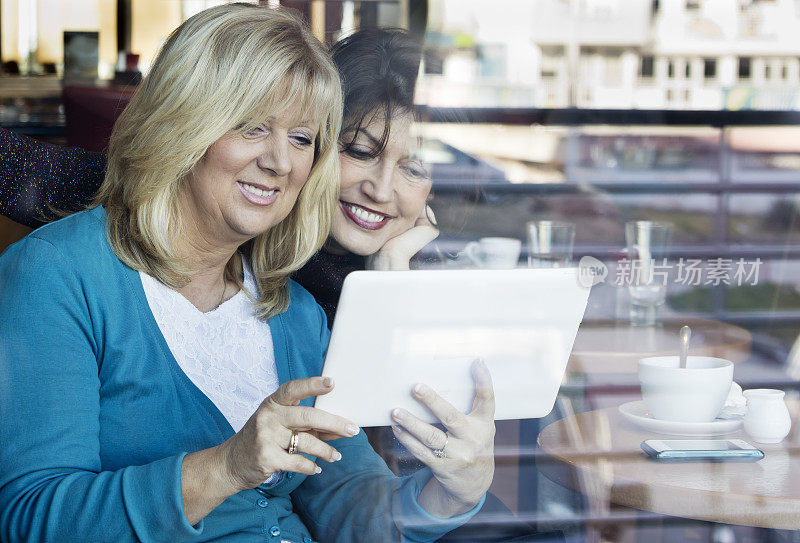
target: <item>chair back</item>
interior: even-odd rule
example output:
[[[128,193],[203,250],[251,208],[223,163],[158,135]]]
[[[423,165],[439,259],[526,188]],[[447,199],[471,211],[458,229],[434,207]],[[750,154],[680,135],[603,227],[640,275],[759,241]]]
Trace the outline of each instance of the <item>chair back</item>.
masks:
[[[21,239],[26,235],[31,232],[31,228],[29,228],[0,215],[0,255],[10,245]]]
[[[63,88],[63,99],[66,122],[67,145],[79,147],[94,152],[103,152],[107,151],[109,139],[115,122],[130,100],[135,90],[135,87],[103,87],[68,85]]]

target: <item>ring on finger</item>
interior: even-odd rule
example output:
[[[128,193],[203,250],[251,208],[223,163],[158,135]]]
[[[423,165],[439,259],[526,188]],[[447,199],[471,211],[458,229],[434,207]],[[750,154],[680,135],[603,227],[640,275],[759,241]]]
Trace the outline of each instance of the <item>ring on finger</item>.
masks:
[[[449,439],[449,435],[445,432],[445,441],[444,445],[440,448],[436,449],[432,449],[432,453],[435,457],[440,458],[446,458],[447,456],[445,452],[445,449],[448,443]]]
[[[296,430],[292,430],[291,436],[287,450],[288,454],[293,454],[297,453],[298,449],[299,438],[299,434]]]

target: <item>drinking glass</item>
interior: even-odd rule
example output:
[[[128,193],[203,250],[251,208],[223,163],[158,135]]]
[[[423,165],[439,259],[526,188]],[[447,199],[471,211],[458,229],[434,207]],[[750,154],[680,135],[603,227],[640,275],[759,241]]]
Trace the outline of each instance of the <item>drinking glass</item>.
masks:
[[[665,300],[666,287],[664,278],[655,272],[657,267],[664,257],[669,245],[672,225],[650,221],[632,221],[625,224],[625,233],[630,267],[627,279],[631,301],[630,316],[631,324],[637,326],[654,326],[660,322],[660,312]]]
[[[527,222],[528,258],[528,267],[543,268],[555,268],[568,266],[572,258],[575,228],[572,223],[542,220]]]

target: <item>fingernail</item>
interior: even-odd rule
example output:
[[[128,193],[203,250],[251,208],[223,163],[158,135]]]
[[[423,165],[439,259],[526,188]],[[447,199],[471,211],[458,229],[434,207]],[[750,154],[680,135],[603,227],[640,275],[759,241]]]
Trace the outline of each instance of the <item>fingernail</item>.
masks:
[[[420,395],[424,394],[425,390],[425,386],[423,384],[419,383],[414,386],[413,391],[415,394]]]
[[[329,387],[333,386],[333,379],[329,377],[325,377],[323,380],[323,385],[327,388],[331,388]]]
[[[400,426],[394,425],[392,425],[392,429],[395,433],[399,434],[403,432],[403,430]]]
[[[342,456],[340,452],[336,451],[335,450],[332,456],[333,461],[337,461],[341,460]]]
[[[406,415],[405,411],[399,408],[397,408],[393,410],[392,414],[393,418],[399,421],[405,420],[406,416]]]
[[[321,469],[319,466],[316,466],[315,470],[315,474],[320,474],[322,470]]]
[[[352,436],[353,436],[357,435],[360,431],[358,427],[352,424],[348,424],[346,427],[346,431]]]

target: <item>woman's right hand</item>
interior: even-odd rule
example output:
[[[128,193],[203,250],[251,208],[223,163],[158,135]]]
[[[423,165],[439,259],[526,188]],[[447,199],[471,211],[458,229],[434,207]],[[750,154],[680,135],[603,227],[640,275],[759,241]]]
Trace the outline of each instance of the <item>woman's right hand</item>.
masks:
[[[261,484],[275,472],[284,471],[313,475],[322,471],[316,464],[298,453],[305,453],[331,463],[340,459],[342,455],[325,441],[357,435],[360,429],[351,421],[315,408],[298,405],[305,398],[329,393],[333,388],[333,380],[328,377],[314,377],[285,382],[270,397],[266,398],[240,431],[220,446],[226,474],[234,487],[240,490],[251,489]],[[288,450],[293,430],[298,432],[297,454],[289,454]]]
[[[408,230],[387,241],[377,253],[369,257],[367,261],[367,268],[371,270],[408,270],[410,259],[426,245],[438,237],[439,231],[434,224],[436,220],[430,207],[426,205],[416,220],[414,225]]]

